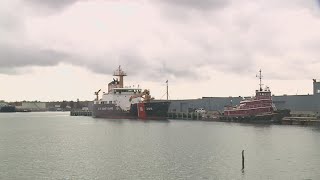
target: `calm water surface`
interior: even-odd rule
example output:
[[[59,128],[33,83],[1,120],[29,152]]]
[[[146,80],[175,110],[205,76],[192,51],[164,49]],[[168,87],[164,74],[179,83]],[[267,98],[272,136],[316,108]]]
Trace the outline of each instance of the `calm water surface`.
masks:
[[[193,179],[295,179],[320,179],[320,127],[280,126],[275,125],[263,126],[213,122],[181,121],[177,120],[169,121],[147,121],[94,119],[90,117],[70,117],[68,113],[15,113],[11,114],[0,114],[0,179]],[[245,170],[241,172],[241,152],[244,148],[245,152]]]

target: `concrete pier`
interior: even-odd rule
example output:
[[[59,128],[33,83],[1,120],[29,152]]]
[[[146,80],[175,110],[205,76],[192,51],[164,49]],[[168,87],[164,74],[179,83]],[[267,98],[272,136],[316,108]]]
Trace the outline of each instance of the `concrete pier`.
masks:
[[[282,120],[282,124],[287,125],[312,125],[310,126],[316,125],[320,125],[320,119],[319,119],[312,117],[284,117]]]
[[[77,110],[74,110],[70,111],[70,116],[92,116],[92,111]]]
[[[202,120],[203,118],[202,119],[202,114],[200,113],[194,113],[196,112],[191,113],[177,112],[170,112],[170,114],[169,112],[167,116],[169,120],[170,119],[174,119],[187,120]]]

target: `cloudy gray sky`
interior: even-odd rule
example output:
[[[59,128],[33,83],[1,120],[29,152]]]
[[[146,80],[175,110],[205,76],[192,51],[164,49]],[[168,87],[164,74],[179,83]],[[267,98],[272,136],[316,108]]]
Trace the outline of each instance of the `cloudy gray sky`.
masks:
[[[0,98],[10,101],[21,100],[57,100],[94,99],[93,92],[104,87],[112,79],[111,72],[120,64],[129,75],[126,80],[127,85],[138,85],[150,89],[155,98],[164,98],[165,82],[168,78],[170,85],[170,95],[171,99],[199,98],[203,96],[243,96],[252,95],[259,84],[255,76],[261,67],[264,74],[264,83],[270,87],[274,94],[306,94],[312,92],[312,78],[320,78],[320,15],[319,2],[315,0],[207,0],[58,0],[0,0]]]

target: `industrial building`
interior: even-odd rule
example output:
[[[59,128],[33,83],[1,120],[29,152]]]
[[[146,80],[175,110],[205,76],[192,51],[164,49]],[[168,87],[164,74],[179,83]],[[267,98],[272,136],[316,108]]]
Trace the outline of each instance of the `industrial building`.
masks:
[[[38,111],[46,111],[46,103],[44,102],[19,102],[21,103],[16,103],[15,105],[17,110],[20,111],[18,110],[23,110]]]
[[[273,103],[274,103],[277,109],[290,109],[292,114],[307,114],[318,115],[320,112],[320,82],[317,82],[314,78],[313,83],[313,94],[303,95],[290,95],[272,96]],[[218,111],[223,112],[225,105],[239,105],[240,101],[248,97],[244,97],[238,96],[240,97],[204,97],[200,99],[178,100],[172,100],[169,108],[169,112],[190,112],[196,110],[194,109],[203,108],[208,111]]]

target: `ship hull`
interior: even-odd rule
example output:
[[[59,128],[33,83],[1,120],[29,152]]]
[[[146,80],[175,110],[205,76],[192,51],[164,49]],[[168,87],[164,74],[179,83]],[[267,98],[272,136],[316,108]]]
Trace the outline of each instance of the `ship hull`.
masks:
[[[247,117],[261,115],[267,114],[271,114],[273,113],[273,109],[272,106],[265,106],[267,107],[251,108],[245,109],[227,110],[224,111],[224,115],[230,117]]]
[[[290,116],[290,110],[286,109],[284,110],[279,110],[268,113],[252,115],[248,116],[227,116],[223,115],[218,118],[219,121],[235,122],[254,123],[276,124],[280,124],[282,122],[282,118]]]
[[[0,112],[16,112],[16,110],[15,106],[2,106],[4,107],[0,107]]]
[[[101,118],[118,119],[135,119],[136,117],[134,114],[129,111],[125,111],[121,109],[113,104],[94,104],[93,107],[92,112],[92,116],[96,118]]]
[[[145,103],[133,104],[132,104],[129,111],[126,111],[122,110],[118,107],[113,104],[95,104],[93,105],[92,116],[96,118],[120,119],[138,119],[159,120],[166,120],[167,118],[167,114],[169,107],[170,103],[168,102],[143,102]]]
[[[138,119],[143,119],[162,120],[166,120],[170,103],[170,102],[163,101],[165,102],[146,102],[141,105],[139,110],[139,104],[132,104],[131,107],[131,113],[135,115]],[[142,107],[145,114],[145,118],[142,114],[141,116],[141,109]],[[139,111],[140,109],[140,113]]]

